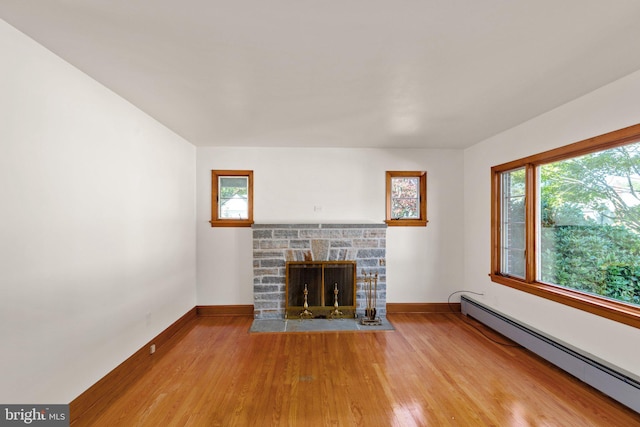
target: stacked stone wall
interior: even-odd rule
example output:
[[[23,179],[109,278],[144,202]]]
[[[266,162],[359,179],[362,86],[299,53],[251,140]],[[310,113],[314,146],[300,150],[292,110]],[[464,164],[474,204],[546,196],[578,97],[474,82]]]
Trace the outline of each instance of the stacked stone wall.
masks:
[[[386,316],[386,224],[253,224],[254,315],[256,319],[284,319],[286,304],[285,300],[286,284],[286,261],[356,261],[357,270],[356,311],[358,315],[363,315],[366,307],[365,284],[365,274],[378,274],[376,308],[381,317]]]

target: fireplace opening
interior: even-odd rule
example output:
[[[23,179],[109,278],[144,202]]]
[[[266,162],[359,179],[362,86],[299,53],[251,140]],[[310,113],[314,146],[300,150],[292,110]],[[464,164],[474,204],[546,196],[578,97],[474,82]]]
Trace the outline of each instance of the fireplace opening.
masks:
[[[321,262],[289,261],[286,265],[286,298],[285,317],[290,318],[354,318],[356,314],[356,261],[325,261]]]

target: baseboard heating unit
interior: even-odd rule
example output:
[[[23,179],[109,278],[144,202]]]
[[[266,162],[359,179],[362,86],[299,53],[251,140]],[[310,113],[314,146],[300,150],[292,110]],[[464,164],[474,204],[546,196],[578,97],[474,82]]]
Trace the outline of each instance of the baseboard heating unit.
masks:
[[[563,370],[635,411],[640,413],[640,379],[634,375],[619,368],[611,366],[607,363],[544,334],[488,307],[477,301],[465,296],[461,296],[461,309],[462,313],[475,319],[512,340]]]

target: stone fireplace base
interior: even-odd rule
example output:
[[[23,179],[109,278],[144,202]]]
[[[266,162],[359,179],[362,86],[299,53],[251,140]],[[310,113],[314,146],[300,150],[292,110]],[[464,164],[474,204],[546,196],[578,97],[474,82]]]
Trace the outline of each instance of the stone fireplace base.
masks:
[[[360,316],[364,315],[366,304],[363,271],[367,273],[378,273],[378,291],[376,303],[377,312],[380,317],[386,317],[386,224],[253,224],[254,313],[254,318],[259,319],[281,319],[285,318],[286,294],[286,261],[356,261],[356,314]]]
[[[388,319],[381,319],[380,325],[362,325],[357,319],[338,319],[334,320],[326,319],[303,320],[293,319],[255,319],[249,331],[251,333],[261,333],[265,332],[269,333],[280,332],[328,332],[351,331],[392,331],[395,329]]]

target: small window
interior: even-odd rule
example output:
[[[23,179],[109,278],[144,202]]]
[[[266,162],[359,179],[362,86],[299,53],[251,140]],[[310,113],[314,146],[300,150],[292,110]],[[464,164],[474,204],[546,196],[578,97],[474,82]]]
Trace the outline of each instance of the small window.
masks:
[[[247,227],[253,225],[253,171],[212,170],[212,213],[211,226]]]
[[[386,171],[386,223],[390,226],[426,226],[427,222],[426,211],[426,172],[422,171]]]

